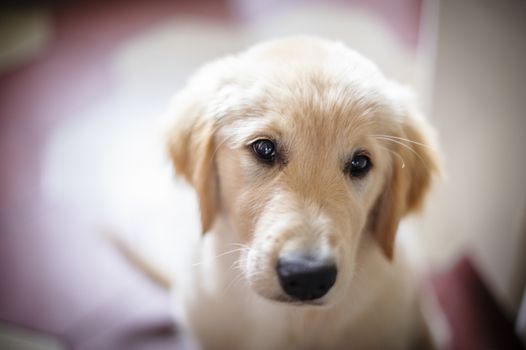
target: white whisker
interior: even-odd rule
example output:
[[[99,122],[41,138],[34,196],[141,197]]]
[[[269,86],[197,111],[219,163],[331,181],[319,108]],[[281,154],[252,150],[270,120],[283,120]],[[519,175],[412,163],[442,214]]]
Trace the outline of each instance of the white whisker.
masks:
[[[385,138],[391,139],[408,142],[409,143],[418,145],[424,147],[434,150],[436,149],[430,145],[415,141],[400,137],[390,135],[382,134],[371,134],[373,135],[368,135],[372,137]]]
[[[402,164],[401,168],[405,168],[405,163],[403,157],[397,152],[386,147],[382,146],[379,145],[379,147],[386,150],[391,153],[395,156],[399,158]]]
[[[394,143],[398,144],[403,147],[407,149],[416,155],[420,160],[427,169],[428,167],[425,161],[422,157],[421,155],[420,155],[413,149],[409,146],[399,141],[393,139],[381,137],[376,137],[377,139],[381,139],[386,141],[390,141]]]
[[[194,263],[193,266],[198,266],[208,261],[214,260],[221,257],[232,254],[237,252],[244,251],[248,248],[237,248],[226,252],[224,252],[212,257],[208,257],[203,260],[199,262]]]

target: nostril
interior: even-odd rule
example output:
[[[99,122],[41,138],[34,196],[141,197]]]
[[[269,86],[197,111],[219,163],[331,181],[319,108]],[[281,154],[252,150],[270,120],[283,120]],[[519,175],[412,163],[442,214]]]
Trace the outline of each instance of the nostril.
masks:
[[[334,284],[336,280],[337,270],[333,262],[303,257],[296,257],[292,258],[280,258],[276,268],[281,287],[288,295],[296,299],[303,300],[312,300],[320,298],[327,293]]]
[[[289,288],[296,288],[300,287],[299,283],[297,281],[293,280],[291,281],[287,281],[285,282]]]

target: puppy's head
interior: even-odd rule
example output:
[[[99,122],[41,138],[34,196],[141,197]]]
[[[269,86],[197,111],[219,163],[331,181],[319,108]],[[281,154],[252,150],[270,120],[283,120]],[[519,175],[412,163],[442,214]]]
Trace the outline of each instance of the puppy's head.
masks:
[[[237,241],[249,247],[240,257],[239,265],[248,283],[257,294],[272,300],[318,304],[327,304],[350,286],[357,263],[357,250],[363,235],[373,235],[388,259],[392,259],[395,236],[400,218],[419,208],[437,167],[423,120],[419,119],[399,86],[385,79],[375,66],[363,57],[339,44],[312,38],[294,38],[265,43],[237,56],[228,57],[204,67],[173,102],[173,123],[169,137],[169,151],[177,172],[188,180],[198,192],[203,231],[209,231],[217,217],[222,216],[232,229]]]

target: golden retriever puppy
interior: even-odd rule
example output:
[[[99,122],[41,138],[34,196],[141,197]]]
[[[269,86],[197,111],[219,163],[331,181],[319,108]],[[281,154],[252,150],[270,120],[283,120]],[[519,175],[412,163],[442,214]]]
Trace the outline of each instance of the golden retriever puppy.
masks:
[[[405,258],[403,249],[395,251],[395,239],[400,219],[421,207],[433,175],[438,169],[426,122],[414,110],[406,91],[385,77],[373,63],[340,43],[309,37],[298,37],[266,42],[238,55],[230,56],[206,65],[174,99],[169,118],[168,149],[177,173],[194,187],[198,198],[204,235],[195,248],[193,269],[174,281],[175,307],[182,322],[201,348],[209,349],[405,349],[417,346],[425,337],[426,328],[420,311],[418,279]]]

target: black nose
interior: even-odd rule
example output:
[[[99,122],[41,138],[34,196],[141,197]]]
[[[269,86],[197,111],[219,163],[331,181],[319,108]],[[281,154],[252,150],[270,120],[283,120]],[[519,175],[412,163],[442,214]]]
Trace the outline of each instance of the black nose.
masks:
[[[337,269],[334,263],[305,257],[295,257],[293,258],[280,258],[276,267],[277,272],[282,289],[290,296],[301,301],[312,300],[320,298],[328,292],[335,282],[337,273]]]

